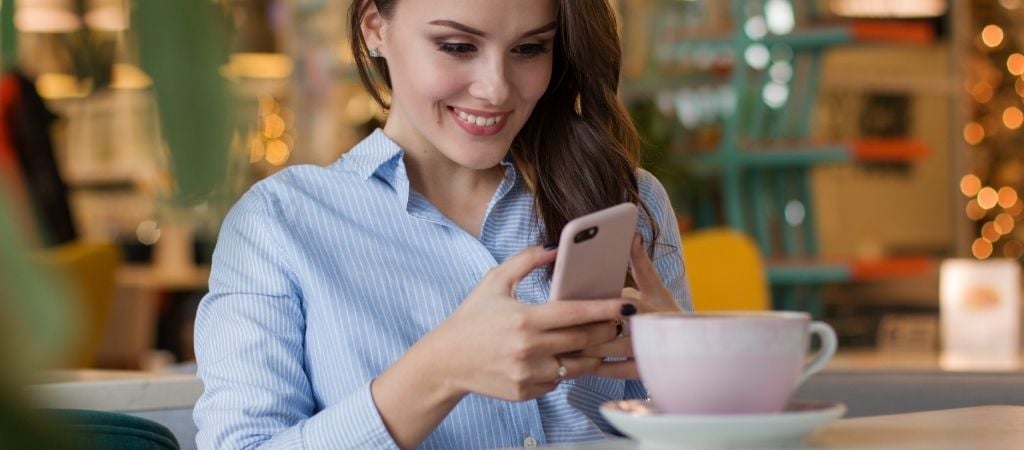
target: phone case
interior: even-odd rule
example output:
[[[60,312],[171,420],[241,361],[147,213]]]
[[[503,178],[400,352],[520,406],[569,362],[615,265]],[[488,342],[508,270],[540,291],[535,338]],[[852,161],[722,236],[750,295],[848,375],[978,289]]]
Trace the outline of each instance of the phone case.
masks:
[[[551,286],[551,299],[603,299],[619,297],[624,286],[629,260],[630,247],[637,225],[637,207],[631,203],[623,203],[570,221],[561,233]]]

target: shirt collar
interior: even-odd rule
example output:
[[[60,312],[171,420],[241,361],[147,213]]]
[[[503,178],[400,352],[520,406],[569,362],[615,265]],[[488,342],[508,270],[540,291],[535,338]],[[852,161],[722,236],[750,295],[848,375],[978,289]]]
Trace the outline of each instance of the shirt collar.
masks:
[[[403,152],[399,145],[389,138],[380,128],[374,130],[374,131],[344,156],[343,160],[364,180],[379,172],[389,183],[394,181],[393,178],[396,172],[395,168]]]
[[[405,174],[404,164],[400,164],[404,150],[378,127],[368,136],[344,156],[343,160],[364,180],[376,174],[393,187],[396,185],[396,177]],[[510,151],[499,164],[505,168],[505,179],[502,184],[514,185],[519,177]]]

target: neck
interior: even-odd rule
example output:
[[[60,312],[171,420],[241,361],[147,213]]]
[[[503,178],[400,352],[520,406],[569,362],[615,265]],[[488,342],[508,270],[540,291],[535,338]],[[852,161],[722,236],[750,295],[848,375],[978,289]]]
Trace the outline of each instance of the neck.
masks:
[[[504,176],[505,171],[503,166],[499,164],[486,169],[476,169],[462,166],[449,159],[442,153],[427,142],[406,142],[400,138],[405,134],[389,132],[387,125],[383,131],[404,150],[404,160],[410,183],[410,187],[434,203],[467,203],[479,198],[481,193],[493,194]],[[484,202],[489,201],[489,194]]]

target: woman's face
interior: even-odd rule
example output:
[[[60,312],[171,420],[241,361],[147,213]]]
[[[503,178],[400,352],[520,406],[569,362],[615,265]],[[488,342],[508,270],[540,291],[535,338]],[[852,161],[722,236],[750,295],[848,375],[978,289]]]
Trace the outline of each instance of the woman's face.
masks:
[[[441,155],[460,166],[479,170],[493,167],[501,161],[547,87],[551,76],[556,13],[554,0],[399,0],[390,18],[381,22],[379,41],[367,35],[367,43],[376,47],[387,61],[392,82],[392,106],[385,130],[409,151],[426,152],[431,156]]]

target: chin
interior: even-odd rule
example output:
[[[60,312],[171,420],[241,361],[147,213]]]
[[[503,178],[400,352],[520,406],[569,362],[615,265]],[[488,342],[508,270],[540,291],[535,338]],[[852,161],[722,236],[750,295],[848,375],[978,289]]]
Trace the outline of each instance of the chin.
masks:
[[[480,137],[472,136],[456,128],[454,139],[450,139],[452,153],[449,157],[461,166],[478,170],[483,170],[492,168],[500,163],[508,153],[511,145],[512,139],[495,136],[481,139]]]

